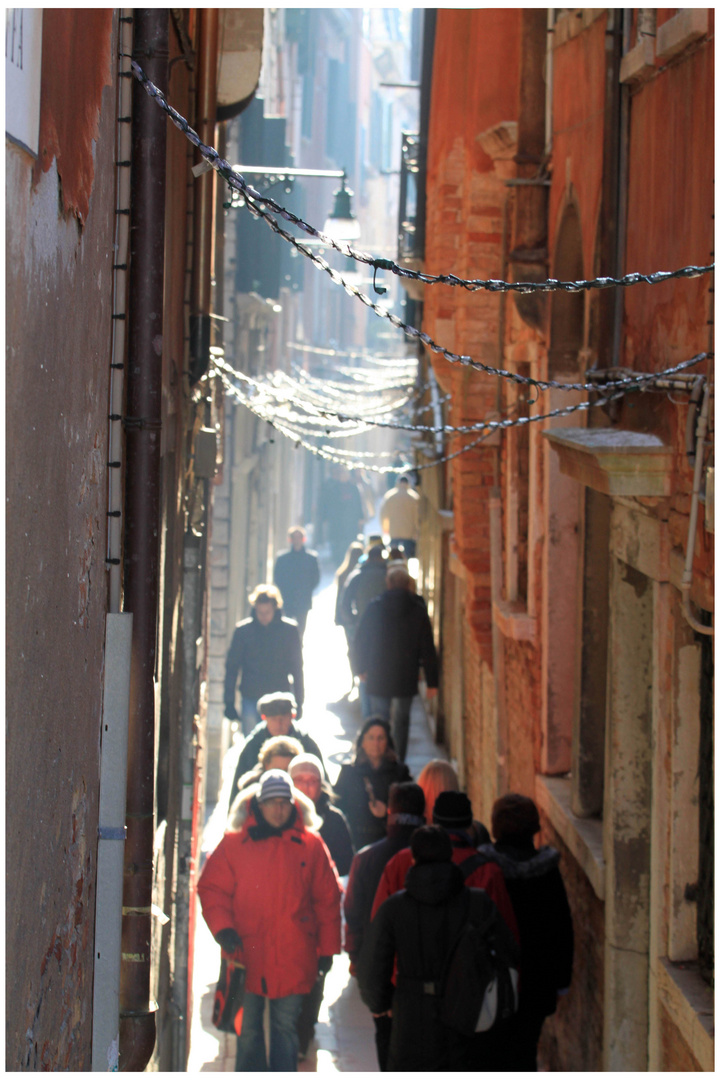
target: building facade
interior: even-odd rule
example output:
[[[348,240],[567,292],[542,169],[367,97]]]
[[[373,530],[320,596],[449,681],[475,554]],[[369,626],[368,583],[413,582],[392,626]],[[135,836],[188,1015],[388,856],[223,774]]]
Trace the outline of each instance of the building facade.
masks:
[[[577,948],[572,988],[544,1033],[544,1052],[551,1069],[709,1069],[713,1068],[712,957],[712,622],[713,600],[712,435],[698,439],[698,418],[713,394],[713,365],[707,358],[671,382],[569,415],[509,427],[451,461],[426,489],[424,591],[431,606],[444,661],[439,722],[478,814],[488,822],[494,798],[510,789],[532,796],[542,810],[543,840],[557,845],[574,916]],[[713,13],[704,9],[438,11],[433,54],[427,148],[425,269],[474,279],[571,280],[710,264],[713,246]],[[526,378],[601,385],[623,374],[660,371],[712,349],[712,274],[615,290],[498,295],[425,285],[422,328],[446,348]],[[587,392],[517,385],[428,353],[453,426],[539,416],[587,400]],[[445,443],[451,453],[472,441],[468,434]],[[690,580],[686,572],[688,545],[695,549]]]
[[[9,1070],[184,1069],[187,1049],[192,928],[189,916],[203,766],[203,675],[207,656],[204,596],[210,497],[222,407],[208,378],[215,174],[194,177],[195,151],[131,75],[133,56],[209,143],[214,143],[217,107],[235,114],[255,91],[262,52],[262,11],[202,9],[8,9],[6,28],[9,97],[6,117],[7,297],[7,855],[6,1065]]]

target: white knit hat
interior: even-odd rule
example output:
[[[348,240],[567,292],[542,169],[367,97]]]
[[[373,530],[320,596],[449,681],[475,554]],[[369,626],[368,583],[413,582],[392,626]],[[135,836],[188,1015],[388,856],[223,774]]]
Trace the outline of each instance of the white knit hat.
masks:
[[[288,768],[288,772],[290,776],[297,774],[317,774],[318,779],[322,781],[323,777],[322,765],[317,756],[309,753],[302,753],[294,757],[291,761]]]
[[[257,799],[259,803],[275,798],[280,798],[292,800],[294,796],[293,787],[287,773],[280,769],[269,769],[261,777]]]

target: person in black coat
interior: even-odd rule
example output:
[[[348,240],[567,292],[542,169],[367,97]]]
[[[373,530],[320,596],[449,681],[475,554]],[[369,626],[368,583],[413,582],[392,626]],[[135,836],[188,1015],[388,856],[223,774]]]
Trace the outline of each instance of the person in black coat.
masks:
[[[298,754],[290,763],[288,770],[294,786],[311,800],[322,822],[319,832],[329,851],[339,875],[343,876],[347,874],[353,859],[354,850],[347,822],[342,812],[332,805],[333,793],[324,779],[321,763],[313,754]],[[324,992],[325,974],[319,974],[313,989],[304,998],[297,1024],[300,1055],[305,1056],[314,1033]]]
[[[448,835],[438,826],[424,826],[414,832],[410,845],[414,861],[407,873],[404,889],[389,897],[376,912],[362,956],[359,981],[362,999],[375,1016],[393,1014],[387,1071],[455,1071],[484,1070],[483,1053],[486,1035],[464,1035],[445,1024],[441,1018],[443,976],[455,943],[466,921],[479,925],[491,924],[493,934],[502,938],[505,950],[517,956],[517,946],[495,905],[484,890],[466,887],[460,868],[452,862],[452,846]],[[392,985],[395,963],[397,967],[396,986]]]
[[[365,722],[358,735],[352,763],[343,765],[334,788],[340,806],[348,821],[355,848],[359,849],[386,836],[387,804],[391,784],[411,780],[411,775],[406,765],[398,761],[388,722],[379,717],[372,717]]]
[[[548,845],[535,849],[533,838],[540,829],[539,815],[533,799],[512,792],[497,800],[493,806],[491,828],[496,842],[479,847],[478,851],[498,863],[503,873],[518,923],[522,953],[519,1010],[510,1022],[509,1052],[504,1063],[496,1064],[503,1071],[536,1071],[538,1043],[545,1018],[556,1011],[558,997],[567,992],[571,982],[574,944],[572,918],[562,877],[559,870],[559,852]]]
[[[302,641],[308,613],[312,605],[312,596],[320,581],[320,569],[317,554],[305,548],[306,534],[302,527],[296,526],[288,530],[289,549],[279,554],[275,562],[273,578],[282,595],[285,616],[296,620]]]
[[[298,740],[304,752],[315,755],[319,760],[324,771],[324,765],[321,752],[315,741],[294,723],[295,711],[295,699],[289,692],[264,695],[257,703],[261,714],[261,721],[246,738],[239,756],[231,788],[229,803],[231,807],[238,790],[238,785],[242,777],[257,765],[262,747],[268,739],[279,736],[288,737]]]
[[[400,760],[404,761],[407,747],[412,700],[418,689],[419,668],[422,663],[425,674],[428,698],[436,696],[438,684],[438,659],[433,637],[432,627],[424,600],[412,592],[410,575],[403,566],[393,566],[387,572],[387,590],[369,604],[359,624],[354,643],[356,667],[365,684],[371,711],[391,720],[392,733]]]
[[[251,617],[237,624],[227,656],[224,691],[225,715],[230,720],[241,720],[243,732],[247,735],[260,718],[257,709],[257,700],[264,695],[280,691],[292,691],[297,705],[297,714],[301,715],[304,692],[302,649],[297,623],[282,617],[282,599],[275,585],[258,585],[249,598],[253,609]],[[238,673],[241,673],[240,690],[242,697],[241,718],[237,715],[235,696]]]
[[[392,856],[409,845],[412,833],[426,822],[423,814],[425,801],[422,789],[415,782],[406,782],[390,785],[386,838],[365,847],[353,859],[344,900],[345,928],[345,950],[350,956],[350,975],[357,975],[363,945],[369,932],[373,902],[384,867]],[[386,1071],[391,1025],[391,1019],[379,1016],[375,1021],[375,1036],[378,1061],[381,1071]]]

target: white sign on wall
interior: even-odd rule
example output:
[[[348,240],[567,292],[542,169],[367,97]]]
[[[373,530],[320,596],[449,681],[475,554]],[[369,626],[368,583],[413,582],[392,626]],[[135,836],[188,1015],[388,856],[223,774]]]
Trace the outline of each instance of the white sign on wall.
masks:
[[[39,134],[43,8],[25,9],[8,9],[6,11],[6,45],[5,49],[6,67],[6,135],[37,157],[38,152]]]

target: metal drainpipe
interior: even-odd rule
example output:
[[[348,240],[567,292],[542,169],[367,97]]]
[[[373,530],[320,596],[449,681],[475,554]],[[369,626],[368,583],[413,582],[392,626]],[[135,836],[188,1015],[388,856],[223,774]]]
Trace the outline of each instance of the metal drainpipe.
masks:
[[[122,502],[122,464],[123,444],[121,419],[123,410],[127,307],[128,254],[129,244],[130,169],[127,164],[131,155],[131,129],[129,121],[132,109],[132,81],[123,75],[119,78],[116,152],[117,156],[117,182],[115,239],[113,259],[113,324],[111,358],[110,396],[109,461],[115,463],[108,470],[108,536],[109,612],[120,613],[121,594]],[[130,68],[127,58],[133,46],[132,9],[121,9],[119,37],[120,49],[119,69],[124,72]]]
[[[216,174],[213,169],[202,173],[196,180],[193,223],[193,241],[194,261],[192,281],[190,327],[190,382],[192,386],[208,371],[211,339],[211,275],[213,248],[213,227]],[[216,145],[214,136],[217,102],[217,83],[216,78],[219,35],[219,10],[211,8],[201,8],[199,12],[199,42],[197,66],[196,130],[205,144]]]
[[[162,377],[165,191],[167,119],[135,80],[133,84],[131,256],[126,424],[124,610],[133,613],[128,764],[120,1000],[120,1070],[143,1071],[151,1057],[155,1041],[155,1003],[150,1002],[151,909],[153,880],[155,693],[159,575],[160,444]],[[135,9],[133,55],[154,83],[166,93],[168,80],[168,9]]]
[[[553,70],[553,38],[555,18],[555,9],[547,9],[546,64],[545,68],[546,88],[545,131],[545,157],[547,161],[552,151],[552,126]]]

